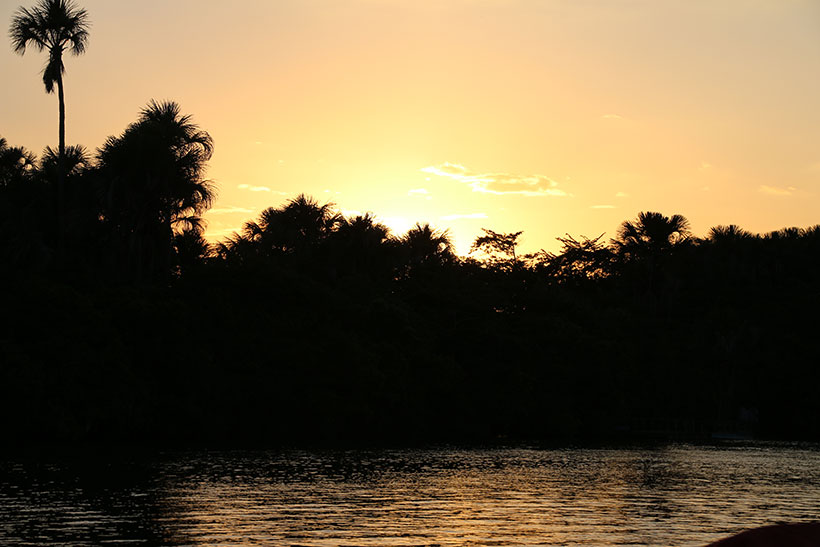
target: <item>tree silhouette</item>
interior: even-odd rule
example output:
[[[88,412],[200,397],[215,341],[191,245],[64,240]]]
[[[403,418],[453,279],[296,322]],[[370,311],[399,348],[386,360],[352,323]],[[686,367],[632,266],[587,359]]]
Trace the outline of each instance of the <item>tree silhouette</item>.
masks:
[[[688,220],[681,215],[677,214],[668,217],[656,212],[641,212],[635,221],[624,221],[620,227],[613,242],[622,257],[629,259],[638,258],[649,255],[657,255],[689,241],[691,234]]]
[[[319,204],[315,198],[301,194],[278,208],[270,207],[261,212],[258,221],[247,221],[243,228],[242,238],[252,241],[262,254],[292,254],[296,252],[306,252],[317,247],[343,220],[342,216],[336,212],[332,203]]]
[[[332,270],[343,276],[357,276],[363,278],[378,278],[389,279],[394,263],[395,240],[391,237],[389,228],[383,224],[378,222],[372,213],[367,213],[348,219],[342,218],[331,235],[327,240],[328,256]]]
[[[482,228],[485,235],[477,237],[471,248],[470,252],[480,251],[490,256],[492,265],[496,266],[505,264],[515,266],[519,263],[516,253],[516,248],[519,236],[523,233],[522,231],[506,234],[502,233],[498,233],[488,229]],[[496,254],[506,255],[506,259],[499,259]]]
[[[191,272],[202,266],[206,259],[210,257],[212,252],[211,245],[207,242],[203,236],[203,230],[199,225],[186,228],[179,232],[174,234],[173,244],[176,257],[177,275],[186,276]]]
[[[548,253],[544,251],[539,252],[540,263],[535,268],[543,270],[559,283],[578,283],[586,281],[595,281],[606,278],[612,273],[613,259],[613,250],[601,243],[602,235],[592,239],[582,235],[580,241],[569,235],[563,238],[557,238],[562,244],[562,250],[559,254]]]
[[[631,269],[631,273],[623,278],[631,284],[636,294],[642,293],[656,297],[669,292],[661,289],[665,285],[678,285],[680,281],[680,268],[685,264],[671,260],[675,251],[696,243],[691,234],[688,220],[681,215],[676,214],[669,217],[657,212],[640,212],[634,221],[627,220],[622,223],[611,243],[616,252],[619,269],[622,275]]]
[[[0,136],[0,258],[1,265],[21,272],[31,267],[44,270],[51,260],[52,248],[48,240],[53,230],[54,212],[51,207],[52,203],[52,196],[40,180],[35,156],[23,147],[10,147],[6,140]]]
[[[63,52],[67,50],[74,55],[83,54],[87,46],[89,21],[86,10],[77,8],[71,0],[41,0],[31,9],[20,7],[12,18],[10,34],[14,51],[22,55],[30,45],[39,51],[48,50],[49,59],[43,71],[43,82],[47,93],[52,93],[56,83],[59,103],[59,142],[58,155],[63,158],[65,151],[65,105],[63,79],[65,68],[63,61]]]
[[[173,234],[183,230],[199,227],[202,223],[201,214],[209,207],[215,195],[215,189],[211,182],[203,178],[207,162],[213,153],[213,142],[209,134],[193,123],[190,116],[180,114],[179,104],[172,102],[156,102],[152,100],[141,112],[137,121],[129,125],[120,137],[109,137],[98,153],[98,168],[103,179],[104,195],[103,211],[105,220],[122,239],[128,249],[130,266],[138,279],[169,271]]]
[[[289,201],[280,211],[277,218],[278,224],[285,246],[291,250],[306,250],[317,245],[343,222],[343,217],[336,211],[333,203],[327,203],[320,205],[316,199],[304,194],[300,194],[295,198]]]
[[[5,138],[0,137],[0,188],[9,186],[13,184],[29,178],[35,169],[36,161],[34,155],[23,147],[9,147]]]
[[[747,241],[753,239],[755,236],[751,233],[743,229],[736,225],[733,224],[729,225],[721,225],[710,228],[707,238],[708,242],[721,244],[724,243],[734,243],[740,241]]]
[[[66,176],[70,177],[74,175],[78,175],[91,166],[92,162],[87,150],[82,145],[71,145],[66,147],[62,157],[62,167]],[[48,146],[44,150],[40,160],[40,170],[46,177],[53,180],[58,176],[61,163],[61,157],[59,152]]]
[[[432,228],[428,223],[422,224],[416,223],[414,227],[407,231],[400,241],[407,254],[407,260],[411,266],[425,264],[440,264],[449,262],[455,258],[453,247],[448,231],[439,231]]]

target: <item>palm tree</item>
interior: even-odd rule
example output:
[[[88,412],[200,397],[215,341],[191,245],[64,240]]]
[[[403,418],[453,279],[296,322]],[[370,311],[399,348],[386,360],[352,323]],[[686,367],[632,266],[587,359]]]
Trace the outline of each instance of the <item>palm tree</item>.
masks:
[[[213,142],[209,134],[193,123],[190,116],[181,114],[179,104],[172,102],[157,102],[152,100],[140,113],[138,120],[128,126],[121,136],[108,138],[98,153],[98,165],[109,180],[108,203],[115,208],[122,207],[131,214],[137,215],[140,222],[153,222],[171,228],[184,227],[200,222],[199,216],[209,207],[216,193],[211,182],[203,179],[206,165],[213,152]]]
[[[129,249],[131,265],[138,279],[147,274],[168,273],[173,236],[183,230],[196,229],[202,224],[201,216],[214,199],[215,189],[211,182],[203,178],[207,162],[213,153],[213,142],[210,136],[193,123],[190,116],[182,115],[178,103],[151,101],[141,112],[137,121],[129,125],[120,137],[109,137],[98,153],[98,168],[104,184],[104,219],[125,241]]]
[[[203,229],[199,226],[191,226],[174,235],[173,243],[176,257],[176,264],[178,269],[177,274],[181,276],[185,276],[191,271],[202,265],[212,254],[212,247],[203,236]]]
[[[348,219],[342,218],[331,235],[326,240],[332,271],[338,274],[347,275],[356,275],[371,279],[388,277],[392,269],[396,246],[387,226],[377,221],[375,216],[370,212]]]
[[[719,225],[711,228],[707,237],[707,241],[711,243],[723,243],[730,244],[742,241],[747,241],[753,239],[755,236],[751,233],[743,229],[736,225],[732,224],[730,225]]]
[[[86,49],[89,35],[88,28],[89,24],[87,10],[77,8],[71,0],[40,0],[32,9],[20,7],[12,18],[10,34],[14,51],[22,55],[30,45],[39,51],[48,50],[49,59],[43,71],[43,81],[47,93],[52,93],[56,83],[59,103],[59,155],[62,159],[65,152],[65,106],[63,80],[65,69],[62,56],[66,50],[75,55],[81,55]]]
[[[640,212],[635,221],[623,221],[612,244],[620,264],[619,271],[635,283],[634,288],[648,294],[658,294],[662,287],[671,287],[679,282],[682,262],[671,260],[677,254],[673,251],[686,248],[693,242],[689,223],[686,218],[678,214],[668,217],[656,212]]]
[[[80,145],[71,145],[66,147],[62,155],[57,151],[48,146],[44,150],[40,160],[40,170],[52,179],[57,172],[62,162],[62,167],[66,176],[69,177],[80,174],[91,165],[90,157],[86,148]]]
[[[301,193],[279,208],[270,207],[262,211],[257,221],[248,221],[243,228],[243,237],[256,243],[263,254],[279,253],[290,254],[297,252],[304,253],[317,246],[345,220],[335,209],[333,203],[321,204],[314,198]]]
[[[334,231],[344,220],[341,214],[336,211],[333,203],[320,204],[315,198],[300,193],[296,198],[292,199],[281,209],[280,220],[285,231],[286,242],[294,249],[304,248],[315,245]]]
[[[400,241],[406,252],[408,261],[411,265],[435,263],[440,264],[449,262],[455,258],[453,246],[447,230],[443,231],[435,230],[428,224],[417,223],[414,227],[407,231]]]
[[[624,221],[618,231],[613,243],[623,258],[631,259],[651,255],[659,255],[679,245],[689,242],[691,237],[691,232],[688,220],[681,215],[677,214],[668,217],[656,212],[641,212],[635,221]]]
[[[5,138],[0,137],[0,188],[12,185],[13,183],[24,180],[30,177],[35,168],[35,156],[22,147],[9,147]]]
[[[53,215],[47,193],[43,192],[43,188],[38,182],[35,156],[24,148],[9,146],[6,140],[0,136],[0,260],[1,268],[9,268],[20,271],[28,267],[42,268],[48,264],[51,251],[47,241]]]
[[[339,223],[335,231],[335,235],[352,245],[363,249],[370,248],[377,248],[390,239],[390,229],[383,224],[377,221],[375,216],[372,213],[368,212],[363,215],[358,215],[349,219],[342,219]]]

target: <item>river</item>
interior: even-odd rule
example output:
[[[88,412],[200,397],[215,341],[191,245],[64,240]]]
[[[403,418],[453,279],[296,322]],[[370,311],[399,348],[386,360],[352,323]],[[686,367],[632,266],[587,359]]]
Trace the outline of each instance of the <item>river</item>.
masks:
[[[542,450],[528,448],[320,451],[190,451],[125,453],[113,451],[68,455],[64,452],[0,458],[0,545],[176,545],[413,546],[589,545],[698,546],[743,529],[771,523],[820,520],[820,445],[747,444],[712,446],[678,445],[612,449],[571,448]]]

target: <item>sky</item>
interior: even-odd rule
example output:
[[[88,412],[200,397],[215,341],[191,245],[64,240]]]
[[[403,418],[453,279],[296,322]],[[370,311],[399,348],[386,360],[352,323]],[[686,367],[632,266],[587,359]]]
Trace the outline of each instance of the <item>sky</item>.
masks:
[[[562,235],[613,238],[620,223],[646,211],[685,215],[700,237],[712,226],[732,223],[759,234],[788,226],[820,224],[820,2],[813,0],[239,0],[142,0],[138,2],[83,0],[92,22],[88,51],[81,57],[66,57],[67,142],[96,150],[108,136],[121,133],[150,99],[174,101],[215,139],[215,152],[206,175],[218,185],[218,199],[206,216],[209,239],[221,240],[266,209],[304,192],[349,214],[371,211],[399,235],[418,221],[448,230],[462,254],[485,227],[501,233],[523,230],[521,251],[559,250]],[[40,74],[46,55],[33,50],[16,56],[7,37],[0,53],[0,137],[36,152],[57,142],[57,98],[45,93]],[[0,19],[7,27],[21,0],[0,0]]]

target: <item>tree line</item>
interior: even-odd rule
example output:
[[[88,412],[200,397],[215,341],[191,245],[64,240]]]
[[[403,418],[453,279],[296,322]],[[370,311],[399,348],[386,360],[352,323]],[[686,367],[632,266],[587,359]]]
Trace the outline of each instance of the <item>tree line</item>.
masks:
[[[88,35],[88,15],[68,0],[41,0],[34,8],[17,10],[11,26],[12,46],[20,54],[28,45],[50,53],[42,78],[47,91],[59,90],[59,146],[36,155],[0,137],[0,280],[4,289],[0,329],[0,424],[10,440],[294,443],[608,440],[664,437],[707,439],[714,435],[820,439],[820,415],[815,318],[819,303],[820,226],[753,234],[734,225],[713,227],[704,238],[695,237],[685,217],[646,211],[622,223],[612,238],[560,236],[560,251],[523,254],[517,250],[521,232],[501,233],[484,228],[467,256],[457,256],[447,233],[422,222],[403,234],[393,234],[370,213],[349,217],[305,194],[268,208],[226,240],[212,245],[204,239],[202,216],[216,197],[216,185],[204,176],[215,143],[175,102],[150,102],[121,134],[110,137],[94,152],[65,142],[62,53],[84,51]]]
[[[204,239],[202,215],[214,199],[215,185],[203,177],[214,143],[175,103],[151,102],[120,135],[108,138],[93,156],[83,147],[67,145],[63,161],[48,147],[40,157],[0,139],[0,274],[6,293],[0,352],[3,424],[13,437],[54,440],[126,439],[243,441],[268,443],[311,442],[604,439],[648,436],[706,438],[715,433],[801,438],[818,438],[817,351],[813,334],[820,258],[820,227],[788,228],[760,235],[733,225],[713,227],[704,238],[694,237],[684,216],[645,212],[621,224],[612,239],[563,236],[560,251],[523,254],[516,250],[521,232],[499,233],[485,228],[467,256],[457,256],[447,233],[424,223],[396,236],[370,213],[348,217],[304,194],[265,210],[222,243],[210,244]]]

